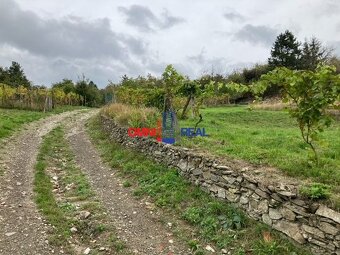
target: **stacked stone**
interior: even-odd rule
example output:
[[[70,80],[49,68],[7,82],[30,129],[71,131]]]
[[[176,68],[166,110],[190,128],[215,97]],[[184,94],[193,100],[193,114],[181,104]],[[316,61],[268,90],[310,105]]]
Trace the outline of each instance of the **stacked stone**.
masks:
[[[299,186],[298,182],[277,183],[273,180],[266,180],[257,177],[261,171],[251,166],[241,167],[235,166],[235,162],[229,162],[219,160],[185,148],[164,144],[148,138],[132,138],[127,135],[127,128],[119,127],[111,120],[102,116],[102,123],[104,128],[115,141],[149,156],[156,161],[178,169],[180,174],[214,196],[232,203],[241,208],[252,218],[261,221],[286,235],[301,244],[308,244],[315,254],[333,254],[340,255],[340,213],[322,204],[314,202],[298,195]],[[283,180],[288,179],[283,176]]]

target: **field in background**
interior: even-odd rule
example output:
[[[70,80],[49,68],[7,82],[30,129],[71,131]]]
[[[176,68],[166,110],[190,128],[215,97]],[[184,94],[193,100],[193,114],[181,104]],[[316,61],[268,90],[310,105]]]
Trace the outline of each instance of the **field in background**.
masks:
[[[78,109],[85,109],[85,107],[75,106],[63,106],[55,109],[51,112],[45,113],[38,111],[19,110],[13,109],[4,109],[0,108],[0,140],[13,134],[17,130],[21,128],[24,124],[41,119],[50,115]]]
[[[320,182],[332,185],[335,187],[340,186],[340,121],[334,122],[331,127],[325,130],[321,135],[321,141],[318,147],[320,154],[320,164],[318,167],[308,159],[310,151],[307,146],[303,141],[297,124],[289,115],[286,111],[250,110],[246,107],[240,106],[238,107],[230,107],[208,108],[202,110],[203,122],[199,123],[199,127],[205,127],[207,133],[210,137],[198,137],[194,139],[186,138],[182,138],[179,144],[191,148],[198,148],[209,152],[209,153],[243,159],[258,164],[266,164],[280,168],[290,175],[295,176],[311,177],[316,182]],[[194,119],[189,119],[180,121],[180,127],[194,127],[195,123]]]

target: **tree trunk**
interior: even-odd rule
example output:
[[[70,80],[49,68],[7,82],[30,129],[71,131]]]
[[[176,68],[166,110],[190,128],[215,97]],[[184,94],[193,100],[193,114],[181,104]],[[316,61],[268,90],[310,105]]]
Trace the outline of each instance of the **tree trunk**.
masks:
[[[192,98],[192,95],[190,94],[187,99],[186,103],[182,111],[181,119],[184,119],[186,114],[187,109]]]

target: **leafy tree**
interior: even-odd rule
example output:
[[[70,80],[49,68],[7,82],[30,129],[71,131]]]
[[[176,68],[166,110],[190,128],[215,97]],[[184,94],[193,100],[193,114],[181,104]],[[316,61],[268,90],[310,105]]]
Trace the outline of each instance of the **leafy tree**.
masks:
[[[318,134],[331,124],[331,118],[326,110],[334,105],[336,100],[340,100],[340,75],[335,75],[335,66],[319,65],[315,71],[303,71],[291,70],[287,68],[278,68],[265,75],[263,75],[261,79],[254,87],[254,91],[260,95],[266,88],[274,84],[281,84],[283,88],[285,101],[292,101],[295,105],[289,109],[291,116],[297,120],[303,140],[312,148],[316,160],[318,163],[318,155],[315,147],[315,143],[318,139]]]
[[[6,84],[7,82],[8,84],[8,73],[6,69],[2,67],[0,67],[0,83]]]
[[[273,67],[286,67],[292,69],[299,69],[300,65],[300,59],[301,51],[299,48],[300,44],[297,40],[295,36],[290,31],[286,30],[285,32],[280,34],[277,38],[272,48],[271,52],[271,56],[268,60],[269,65]]]
[[[5,69],[1,68],[0,69],[0,82],[1,82],[10,86],[15,87],[23,86],[27,88],[31,87],[31,83],[30,82],[27,78],[25,74],[23,69],[19,63],[13,61],[10,67]]]
[[[82,79],[77,82],[75,87],[76,89],[76,93],[80,95],[84,98],[84,105],[87,106],[92,107],[100,105],[103,101],[102,95],[101,94],[96,84],[95,84],[91,81],[86,80],[84,76],[83,75]]]
[[[331,52],[331,50],[325,47],[323,47],[321,41],[314,37],[312,37],[310,41],[305,41],[302,48],[301,61],[301,69],[310,70],[315,70],[319,63],[324,63],[329,59]]]
[[[339,74],[340,74],[340,58],[335,56],[331,57],[331,58],[327,60],[327,64],[330,65],[332,65],[336,67],[336,73]]]
[[[244,68],[241,73],[244,78],[244,82],[241,82],[233,81],[237,83],[250,84],[260,79],[261,75],[265,74],[272,70],[272,68],[267,64],[255,64],[253,67],[249,68]]]
[[[168,65],[162,75],[165,90],[164,105],[164,109],[163,107],[164,112],[171,110],[173,110],[172,101],[173,98],[178,89],[181,85],[184,80],[184,77],[180,74],[177,71],[172,65]]]
[[[52,85],[52,88],[59,88],[63,90],[65,94],[69,94],[71,92],[75,92],[75,86],[72,80],[68,79],[64,79],[60,82],[56,83]]]
[[[180,95],[187,97],[187,99],[182,111],[181,118],[182,119],[184,119],[186,116],[187,109],[191,100],[193,100],[198,93],[199,91],[199,87],[197,83],[198,82],[187,80],[186,80],[180,88],[179,91],[178,91]]]

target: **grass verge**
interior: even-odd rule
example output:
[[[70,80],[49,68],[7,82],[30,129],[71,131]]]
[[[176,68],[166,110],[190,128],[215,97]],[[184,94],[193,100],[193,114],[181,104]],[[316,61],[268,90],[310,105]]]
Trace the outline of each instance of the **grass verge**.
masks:
[[[98,247],[103,247],[105,252],[123,252],[125,247],[123,243],[117,239],[113,228],[109,223],[104,210],[94,196],[94,194],[86,177],[76,165],[73,154],[64,138],[64,132],[61,127],[57,127],[44,137],[37,159],[34,186],[34,190],[36,195],[35,199],[38,207],[48,222],[53,227],[49,239],[50,243],[55,246],[70,254],[74,254],[83,253],[86,247],[91,247],[91,254],[98,252]]]
[[[249,219],[238,209],[226,203],[211,197],[182,178],[175,169],[170,169],[145,158],[145,156],[133,151],[127,149],[107,139],[107,135],[102,131],[98,117],[89,123],[88,130],[93,140],[99,149],[104,159],[114,168],[118,169],[127,181],[134,190],[134,194],[138,197],[150,196],[156,205],[167,212],[171,212],[178,220],[182,220],[191,225],[195,233],[195,238],[186,240],[196,254],[205,254],[205,251],[200,244],[202,242],[209,243],[213,243],[215,248],[220,249],[225,249],[236,255],[247,254],[255,255],[270,254],[274,255],[297,254],[301,255],[309,253],[281,236],[281,235],[262,224]],[[184,234],[181,236],[190,236],[190,234]]]
[[[4,138],[8,137],[23,126],[24,124],[35,121],[53,114],[63,113],[62,112],[75,110],[82,109],[86,109],[85,107],[71,106],[62,106],[57,108],[50,112],[45,113],[37,111],[20,110],[14,109],[0,109],[0,140]]]

